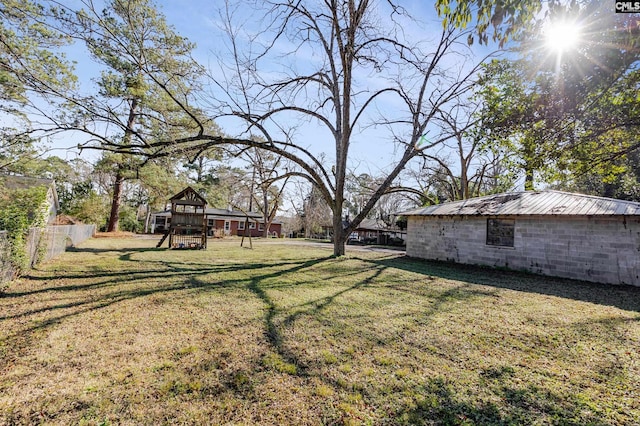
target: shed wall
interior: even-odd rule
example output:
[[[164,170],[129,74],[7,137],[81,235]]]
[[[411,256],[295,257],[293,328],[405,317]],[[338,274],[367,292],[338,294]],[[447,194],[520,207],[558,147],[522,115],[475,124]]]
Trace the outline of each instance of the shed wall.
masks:
[[[410,216],[408,221],[407,244],[407,255],[426,259],[445,260],[462,263],[486,265],[527,271],[542,274],[604,283],[640,285],[640,218],[610,217],[606,218],[586,217],[509,217],[515,218],[514,247],[497,247],[486,244],[487,217],[455,216]]]

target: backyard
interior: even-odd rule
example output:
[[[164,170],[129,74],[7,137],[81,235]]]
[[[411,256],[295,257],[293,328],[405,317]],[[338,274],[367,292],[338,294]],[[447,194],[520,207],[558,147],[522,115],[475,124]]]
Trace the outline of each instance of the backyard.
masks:
[[[405,425],[413,424],[526,424],[627,425],[640,423],[640,288],[607,286],[490,269],[413,260],[398,253],[347,249],[347,256],[334,259],[330,246],[255,240],[252,249],[240,248],[238,240],[212,240],[207,250],[180,251],[155,248],[156,238],[93,238],[11,284],[0,297],[0,424],[372,424]]]

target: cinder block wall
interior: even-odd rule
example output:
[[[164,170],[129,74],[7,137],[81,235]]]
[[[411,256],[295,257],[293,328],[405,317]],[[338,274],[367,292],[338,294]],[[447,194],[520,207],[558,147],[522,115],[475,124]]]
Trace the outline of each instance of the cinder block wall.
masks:
[[[640,285],[640,218],[611,217],[607,218],[585,217],[539,217],[533,216],[515,217],[514,247],[497,247],[486,244],[487,217],[475,217],[461,216],[449,217],[411,216],[408,221],[407,244],[407,256],[429,259],[453,261],[461,263],[485,265],[521,270],[542,274],[604,283]]]

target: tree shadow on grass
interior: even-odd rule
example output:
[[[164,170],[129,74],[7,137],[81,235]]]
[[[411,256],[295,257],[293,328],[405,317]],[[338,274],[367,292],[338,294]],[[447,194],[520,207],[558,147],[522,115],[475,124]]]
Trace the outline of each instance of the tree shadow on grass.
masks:
[[[329,258],[322,258],[302,263],[298,262],[257,263],[238,265],[210,265],[206,268],[199,266],[192,268],[176,267],[173,263],[163,261],[157,262],[167,268],[130,271],[105,271],[80,273],[43,275],[28,278],[46,281],[84,279],[91,281],[96,279],[100,281],[83,284],[55,285],[27,291],[10,291],[0,294],[0,298],[13,298],[18,299],[28,296],[45,293],[65,293],[81,291],[106,290],[113,287],[129,284],[134,287],[128,290],[107,293],[99,296],[88,294],[86,298],[73,302],[56,304],[34,309],[28,309],[28,305],[17,314],[0,316],[0,320],[14,319],[40,313],[70,308],[95,305],[98,309],[123,300],[147,296],[157,293],[180,291],[188,289],[218,289],[239,284],[236,279],[209,281],[198,279],[198,277],[219,273],[224,273],[271,268],[275,267],[280,268],[293,265],[291,269],[279,270],[277,272],[260,275],[254,278],[254,282],[297,271],[323,261]],[[173,278],[184,278],[178,282],[168,285],[161,284],[145,289],[138,289],[138,285],[151,280],[165,281]],[[248,287],[255,293],[253,284]]]
[[[426,260],[403,256],[380,259],[361,259],[366,262],[416,273],[424,276],[425,280],[432,281],[436,278],[440,278],[505,289],[553,296],[608,306],[614,306],[624,310],[640,312],[640,288],[628,285],[611,285],[538,275],[529,273],[447,262]]]
[[[72,253],[91,253],[95,254],[108,253],[117,253],[140,252],[149,252],[156,251],[160,252],[169,250],[166,248],[147,247],[133,248],[105,248],[83,247],[71,246],[65,251]]]
[[[553,424],[602,426],[610,424],[601,420],[598,414],[584,401],[573,395],[560,395],[552,391],[529,384],[521,387],[513,386],[513,369],[507,367],[488,371],[481,371],[480,375],[485,378],[485,386],[494,395],[485,397],[471,396],[478,402],[467,400],[463,397],[464,393],[457,392],[443,377],[430,378],[421,383],[416,383],[411,392],[414,397],[414,404],[409,408],[402,409],[394,414],[394,424],[409,425],[519,425],[544,423]],[[496,398],[501,401],[499,406],[494,402]]]
[[[269,274],[256,277],[252,279],[247,288],[256,295],[266,306],[266,312],[264,320],[265,326],[265,335],[273,350],[277,353],[287,362],[296,366],[298,375],[306,375],[306,367],[293,352],[286,350],[282,333],[275,321],[276,317],[280,311],[276,304],[260,284],[266,279],[280,276],[284,274],[299,273],[303,270],[315,266],[332,258],[330,257],[324,257],[307,261],[285,271],[279,271]],[[354,287],[338,292],[343,293],[352,289]],[[339,294],[335,294],[334,299]],[[362,285],[358,283],[356,286]]]
[[[189,277],[187,281],[192,286],[203,287],[210,286],[210,284],[192,280],[194,277],[216,273],[227,273],[283,267],[300,264],[300,261],[294,261],[263,263],[211,265],[213,264],[173,262],[164,260],[152,261],[146,261],[131,260],[129,256],[123,255],[120,260],[125,260],[143,263],[147,266],[153,266],[147,269],[119,270],[98,270],[63,272],[59,271],[48,273],[28,274],[23,277],[31,281],[54,282],[61,279],[68,280],[73,280],[77,279],[90,280],[96,279],[100,281],[83,284],[53,285],[26,291],[15,291],[11,289],[0,294],[0,298],[17,298],[39,293],[84,290],[94,289],[122,284],[127,281],[148,280],[164,280],[176,277],[185,276]]]
[[[297,350],[290,347],[286,338],[287,331],[299,323],[304,324],[307,320],[322,322],[323,313],[340,298],[352,292],[369,288],[373,285],[380,285],[379,289],[389,287],[381,278],[391,266],[377,265],[353,283],[330,293],[294,306],[280,307],[269,293],[273,286],[265,286],[263,280],[271,276],[262,275],[252,280],[248,287],[267,307],[264,317],[265,335],[271,348],[285,363],[295,366],[295,375],[302,377],[315,377],[334,389],[342,389],[346,385],[336,378],[322,375],[317,371],[314,359],[309,361]],[[428,308],[419,312],[416,318],[406,319],[412,323],[419,323],[422,328],[431,317],[463,301],[479,297],[492,297],[494,293],[466,283],[462,284],[446,290],[439,290],[428,296],[432,302]],[[381,329],[367,327],[358,329],[357,338],[366,342],[363,347],[370,348],[385,348],[390,347],[405,339],[406,335],[414,332],[410,326],[390,333],[386,326]],[[286,271],[286,273],[299,273],[326,260],[321,259],[306,262]],[[341,334],[348,340],[349,329],[348,322],[354,317],[350,315]],[[366,309],[359,312],[364,322],[372,322],[366,317],[370,314]],[[336,318],[328,327],[335,327],[341,320]],[[393,303],[392,300],[385,300],[381,303]],[[336,279],[345,277],[341,274]],[[326,277],[322,280],[332,279]]]
[[[249,290],[260,297],[264,301],[269,300],[265,292],[261,290],[258,283],[283,274],[294,273],[330,258],[326,257],[307,261],[218,265],[197,265],[187,268],[165,261],[158,261],[152,269],[128,271],[108,271],[76,272],[65,274],[54,271],[49,274],[42,274],[29,278],[54,283],[59,279],[70,280],[81,279],[89,281],[85,284],[54,285],[27,291],[8,291],[0,296],[0,300],[5,299],[16,299],[6,306],[18,307],[17,312],[0,316],[0,321],[27,318],[33,315],[50,314],[45,318],[29,321],[28,326],[9,331],[0,341],[0,346],[27,349],[36,332],[42,331],[65,320],[94,310],[106,308],[120,302],[154,295],[190,291],[213,291],[232,286],[248,287],[246,277],[239,280],[234,278],[213,280],[200,279],[205,276],[251,270],[259,271],[263,269],[271,270],[275,267],[276,271],[255,275],[248,286]],[[43,293],[51,293],[53,303],[33,309],[31,303],[25,303],[20,300],[35,295],[39,297]],[[272,325],[267,320],[267,336],[276,335]],[[59,303],[67,296],[76,300]],[[149,281],[155,281],[169,283],[149,285]],[[267,304],[269,312],[274,307]],[[103,293],[96,293],[103,289]]]
[[[236,287],[248,290],[264,304],[265,310],[262,322],[268,347],[286,362],[298,368],[292,374],[304,377],[315,374],[295,350],[289,348],[286,335],[287,328],[306,315],[319,315],[342,296],[377,283],[384,272],[392,268],[407,270],[421,274],[428,280],[442,278],[460,281],[460,285],[446,290],[440,289],[429,297],[434,300],[431,308],[422,312],[420,320],[425,321],[432,315],[448,308],[450,304],[476,297],[492,297],[494,290],[478,287],[473,284],[567,297],[562,286],[577,286],[579,300],[599,297],[595,295],[580,295],[595,288],[605,293],[610,287],[524,274],[432,262],[424,262],[395,256],[382,259],[359,259],[373,266],[352,285],[342,287],[329,294],[293,307],[302,308],[293,312],[292,307],[279,307],[270,290],[285,288],[287,284],[278,286],[271,285],[273,279],[290,274],[304,274],[306,269],[319,265],[332,258],[326,257],[295,261],[213,265],[201,263],[187,264],[165,260],[142,260],[131,257],[137,250],[122,250],[121,261],[144,264],[147,270],[70,272],[61,276],[66,279],[98,280],[87,284],[75,283],[56,287],[50,286],[20,293],[9,293],[8,297],[18,298],[48,292],[56,295],[67,292],[104,289],[104,294],[83,293],[83,299],[34,309],[24,306],[18,316],[26,316],[47,311],[52,314],[36,322],[30,322],[2,341],[9,347],[28,348],[38,337],[37,331],[42,331],[69,318],[97,309],[103,309],[120,302],[162,293],[217,291],[226,287]],[[578,418],[599,426],[597,419],[585,415],[585,406],[570,396],[558,396],[531,386],[514,387],[512,378],[513,369],[496,368],[478,373],[485,379],[493,394],[505,402],[495,406],[488,398],[469,400],[458,390],[441,378],[429,378],[412,389],[416,403],[399,407],[397,412],[391,414],[389,424],[525,424],[537,421],[543,416],[553,422],[559,419]],[[251,370],[228,371],[217,392],[230,391],[243,395],[247,394],[252,382]],[[335,389],[341,389],[345,386],[332,378],[315,376]],[[240,279],[215,277],[238,271],[253,271]],[[387,344],[373,333],[360,335],[375,345]],[[60,279],[58,272],[36,277],[45,281]],[[163,278],[168,280],[164,285],[150,286],[144,285],[146,280],[157,280],[162,283]],[[265,365],[265,360],[255,359],[256,370]],[[323,280],[339,280],[337,274],[323,276]],[[127,281],[126,286],[113,290],[114,285],[121,286]],[[11,356],[19,356],[20,351],[12,351]],[[581,424],[569,420],[564,424]],[[276,363],[279,359],[267,360]],[[301,284],[297,281],[292,287]]]

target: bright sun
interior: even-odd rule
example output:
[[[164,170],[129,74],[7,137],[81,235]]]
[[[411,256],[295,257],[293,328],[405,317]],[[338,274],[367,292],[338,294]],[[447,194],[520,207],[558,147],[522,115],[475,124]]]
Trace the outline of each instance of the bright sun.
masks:
[[[580,38],[580,28],[574,22],[562,21],[560,22],[555,22],[548,26],[545,32],[545,38],[546,44],[549,49],[554,50],[559,53],[562,53],[570,50],[576,47]]]

